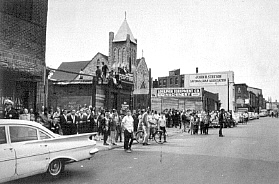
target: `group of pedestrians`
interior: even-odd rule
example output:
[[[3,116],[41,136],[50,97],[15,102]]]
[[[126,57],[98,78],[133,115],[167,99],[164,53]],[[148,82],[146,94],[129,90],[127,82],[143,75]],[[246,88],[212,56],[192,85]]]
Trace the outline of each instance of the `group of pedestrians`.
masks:
[[[167,110],[159,113],[148,108],[135,111],[132,112],[128,109],[125,114],[119,115],[116,109],[109,110],[97,109],[85,105],[77,110],[73,109],[69,111],[66,108],[61,110],[58,106],[54,111],[52,107],[49,111],[47,108],[43,108],[42,112],[36,113],[31,109],[23,109],[23,113],[18,113],[13,107],[13,102],[10,100],[4,100],[5,107],[4,118],[9,119],[21,119],[38,122],[55,133],[63,135],[71,135],[83,133],[97,132],[96,140],[103,141],[103,146],[111,145],[115,146],[118,141],[121,142],[124,135],[124,150],[129,153],[132,152],[131,147],[137,131],[141,129],[144,133],[143,146],[149,145],[156,131],[161,129],[160,142],[161,140],[161,135],[165,143],[167,134],[166,129],[171,127],[180,128],[184,132],[198,135],[199,129],[201,134],[207,135],[209,126],[214,120],[218,119],[220,129],[219,130],[219,136],[223,137],[222,130],[229,117],[228,113],[223,109],[219,112],[210,113],[208,112],[203,112],[199,113],[192,110],[184,110],[180,111],[176,110]],[[110,138],[110,145],[108,141]]]
[[[182,132],[187,132],[193,134],[198,134],[198,133],[202,134],[207,135],[210,126],[219,126],[219,137],[223,137],[224,136],[222,130],[224,127],[228,127],[235,126],[235,124],[232,118],[232,114],[230,112],[226,112],[223,108],[219,111],[211,111],[213,112],[207,111],[208,112],[202,111],[198,111],[187,109],[189,110],[184,110],[178,111],[180,110],[170,109],[171,110],[166,109],[165,111],[166,125],[169,128],[176,127],[174,128],[180,127],[178,128],[182,130]]]

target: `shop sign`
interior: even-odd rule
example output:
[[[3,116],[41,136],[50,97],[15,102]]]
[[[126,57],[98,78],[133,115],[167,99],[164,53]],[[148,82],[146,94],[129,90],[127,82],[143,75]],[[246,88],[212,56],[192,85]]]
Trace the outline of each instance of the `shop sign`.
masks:
[[[133,74],[128,73],[126,74],[119,74],[119,79],[122,81],[133,83]]]
[[[84,106],[84,104],[91,105],[92,103],[91,104],[92,100],[92,97],[90,96],[64,96],[58,99],[58,106],[60,106],[63,108],[61,109],[73,110],[71,109],[79,110],[79,108]]]
[[[209,74],[193,74],[189,76],[189,85],[192,86],[207,86],[224,85],[228,85],[228,80],[227,82],[228,77],[227,74],[223,73],[211,73]]]
[[[200,88],[194,89],[174,88],[176,89],[157,89],[157,96],[160,97],[201,97],[201,90]],[[154,96],[153,94],[152,96]]]
[[[5,67],[8,68],[12,68],[10,69],[21,71],[30,73],[34,75],[41,76],[43,71],[43,65],[42,65],[40,60],[31,58],[28,56],[23,55],[21,54],[5,51],[0,50],[0,65]]]

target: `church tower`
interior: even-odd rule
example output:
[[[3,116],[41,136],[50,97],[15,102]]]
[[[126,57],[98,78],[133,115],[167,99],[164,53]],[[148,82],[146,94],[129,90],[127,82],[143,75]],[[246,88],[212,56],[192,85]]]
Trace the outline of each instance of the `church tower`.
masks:
[[[130,28],[126,19],[126,12],[125,15],[125,19],[123,22],[116,35],[114,37],[114,33],[112,32],[109,33],[109,52],[108,63],[111,69],[115,71],[117,71],[118,67],[123,69],[126,68],[130,73],[134,73],[136,69],[137,48],[137,39],[135,39]]]

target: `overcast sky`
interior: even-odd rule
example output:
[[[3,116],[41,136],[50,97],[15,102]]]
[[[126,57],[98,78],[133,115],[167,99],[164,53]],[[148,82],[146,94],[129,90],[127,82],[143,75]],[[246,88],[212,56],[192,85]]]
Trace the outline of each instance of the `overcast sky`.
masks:
[[[127,21],[134,36],[138,41],[137,50],[138,48],[137,58],[142,57],[142,50],[148,66],[152,71],[152,77],[167,76],[169,70],[181,68],[181,74],[195,73],[195,68],[199,67],[199,73],[226,71],[235,71],[235,83],[245,83],[249,86],[263,89],[264,98],[272,97],[272,101],[279,100],[279,0],[273,0],[49,0],[48,11],[46,54],[46,66],[56,68],[63,62],[91,60],[98,52],[108,55],[109,34],[110,30],[116,34],[125,18],[125,10],[127,14]]]

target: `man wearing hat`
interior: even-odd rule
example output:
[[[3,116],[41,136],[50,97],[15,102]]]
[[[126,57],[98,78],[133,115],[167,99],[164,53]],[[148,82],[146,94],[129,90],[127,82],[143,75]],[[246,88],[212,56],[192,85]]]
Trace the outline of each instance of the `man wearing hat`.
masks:
[[[7,99],[4,101],[5,108],[4,115],[4,119],[17,119],[19,118],[18,114],[14,108],[13,109],[13,104],[14,104],[11,100]]]

